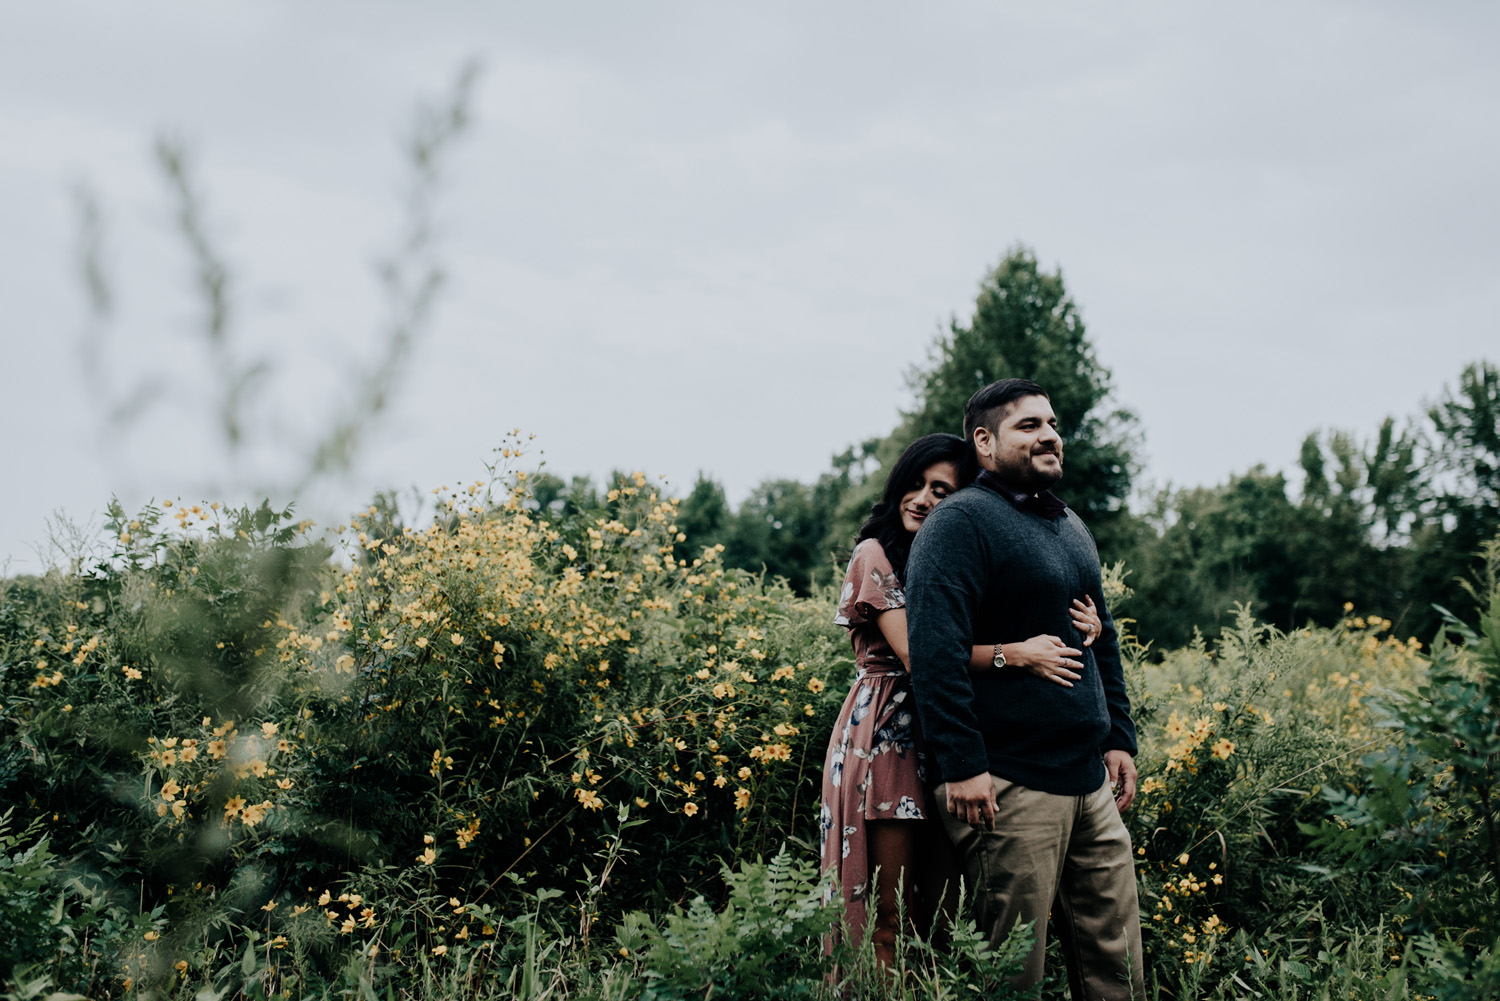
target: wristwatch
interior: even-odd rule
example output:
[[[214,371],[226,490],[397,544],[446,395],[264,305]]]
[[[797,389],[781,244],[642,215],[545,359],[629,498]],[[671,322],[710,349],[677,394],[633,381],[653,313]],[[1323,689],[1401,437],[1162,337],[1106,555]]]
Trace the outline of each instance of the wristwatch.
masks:
[[[1006,667],[1006,660],[1001,645],[997,643],[993,648],[993,666],[996,670]]]

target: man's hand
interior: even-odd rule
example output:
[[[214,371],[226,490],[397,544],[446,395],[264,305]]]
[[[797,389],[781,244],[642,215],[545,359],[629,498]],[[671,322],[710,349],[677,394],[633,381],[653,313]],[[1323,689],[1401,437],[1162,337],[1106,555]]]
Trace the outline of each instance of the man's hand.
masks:
[[[961,781],[945,784],[946,805],[947,811],[957,819],[974,827],[993,831],[996,806],[993,782],[989,773],[985,772]]]
[[[1122,750],[1111,750],[1104,753],[1103,757],[1110,786],[1115,795],[1115,803],[1122,814],[1130,805],[1135,797],[1137,785],[1137,773],[1133,758],[1129,753]]]
[[[1059,637],[1051,635],[1038,635],[1018,644],[1008,645],[1006,652],[1007,663],[1029,671],[1038,677],[1055,682],[1066,687],[1073,687],[1073,683],[1082,676],[1075,672],[1084,668],[1081,660],[1074,659],[1082,656],[1081,651],[1066,645]]]

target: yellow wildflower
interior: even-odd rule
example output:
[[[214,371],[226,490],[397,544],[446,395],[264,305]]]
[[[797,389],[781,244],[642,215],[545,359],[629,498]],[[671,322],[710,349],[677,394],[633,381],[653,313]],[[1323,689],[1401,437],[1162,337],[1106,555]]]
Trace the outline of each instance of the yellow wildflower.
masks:
[[[241,819],[246,826],[254,826],[263,820],[275,805],[269,801],[262,802],[244,807]]]

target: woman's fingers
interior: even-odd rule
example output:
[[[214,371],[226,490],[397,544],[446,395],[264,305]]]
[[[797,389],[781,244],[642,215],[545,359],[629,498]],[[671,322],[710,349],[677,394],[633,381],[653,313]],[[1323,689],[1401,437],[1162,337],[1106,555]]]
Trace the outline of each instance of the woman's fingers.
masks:
[[[1085,636],[1083,647],[1091,646],[1102,630],[1102,624],[1091,597],[1084,600],[1074,599],[1069,610],[1076,628]]]

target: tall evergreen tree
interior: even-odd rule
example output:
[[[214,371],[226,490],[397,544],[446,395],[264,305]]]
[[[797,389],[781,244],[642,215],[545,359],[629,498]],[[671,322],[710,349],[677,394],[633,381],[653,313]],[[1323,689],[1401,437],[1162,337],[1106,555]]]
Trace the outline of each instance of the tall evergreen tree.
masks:
[[[930,366],[908,377],[917,402],[875,452],[881,468],[847,496],[835,521],[830,545],[844,545],[880,493],[884,476],[902,450],[920,435],[939,431],[962,433],[964,406],[975,391],[1001,377],[1031,378],[1047,389],[1064,438],[1066,473],[1058,493],[1087,520],[1106,555],[1127,537],[1129,517],[1125,505],[1137,465],[1132,450],[1137,438],[1137,418],[1130,411],[1111,405],[1112,373],[1100,363],[1060,271],[1045,273],[1030,250],[1017,246],[982,280],[972,320],[964,325],[955,320],[933,346]]]

